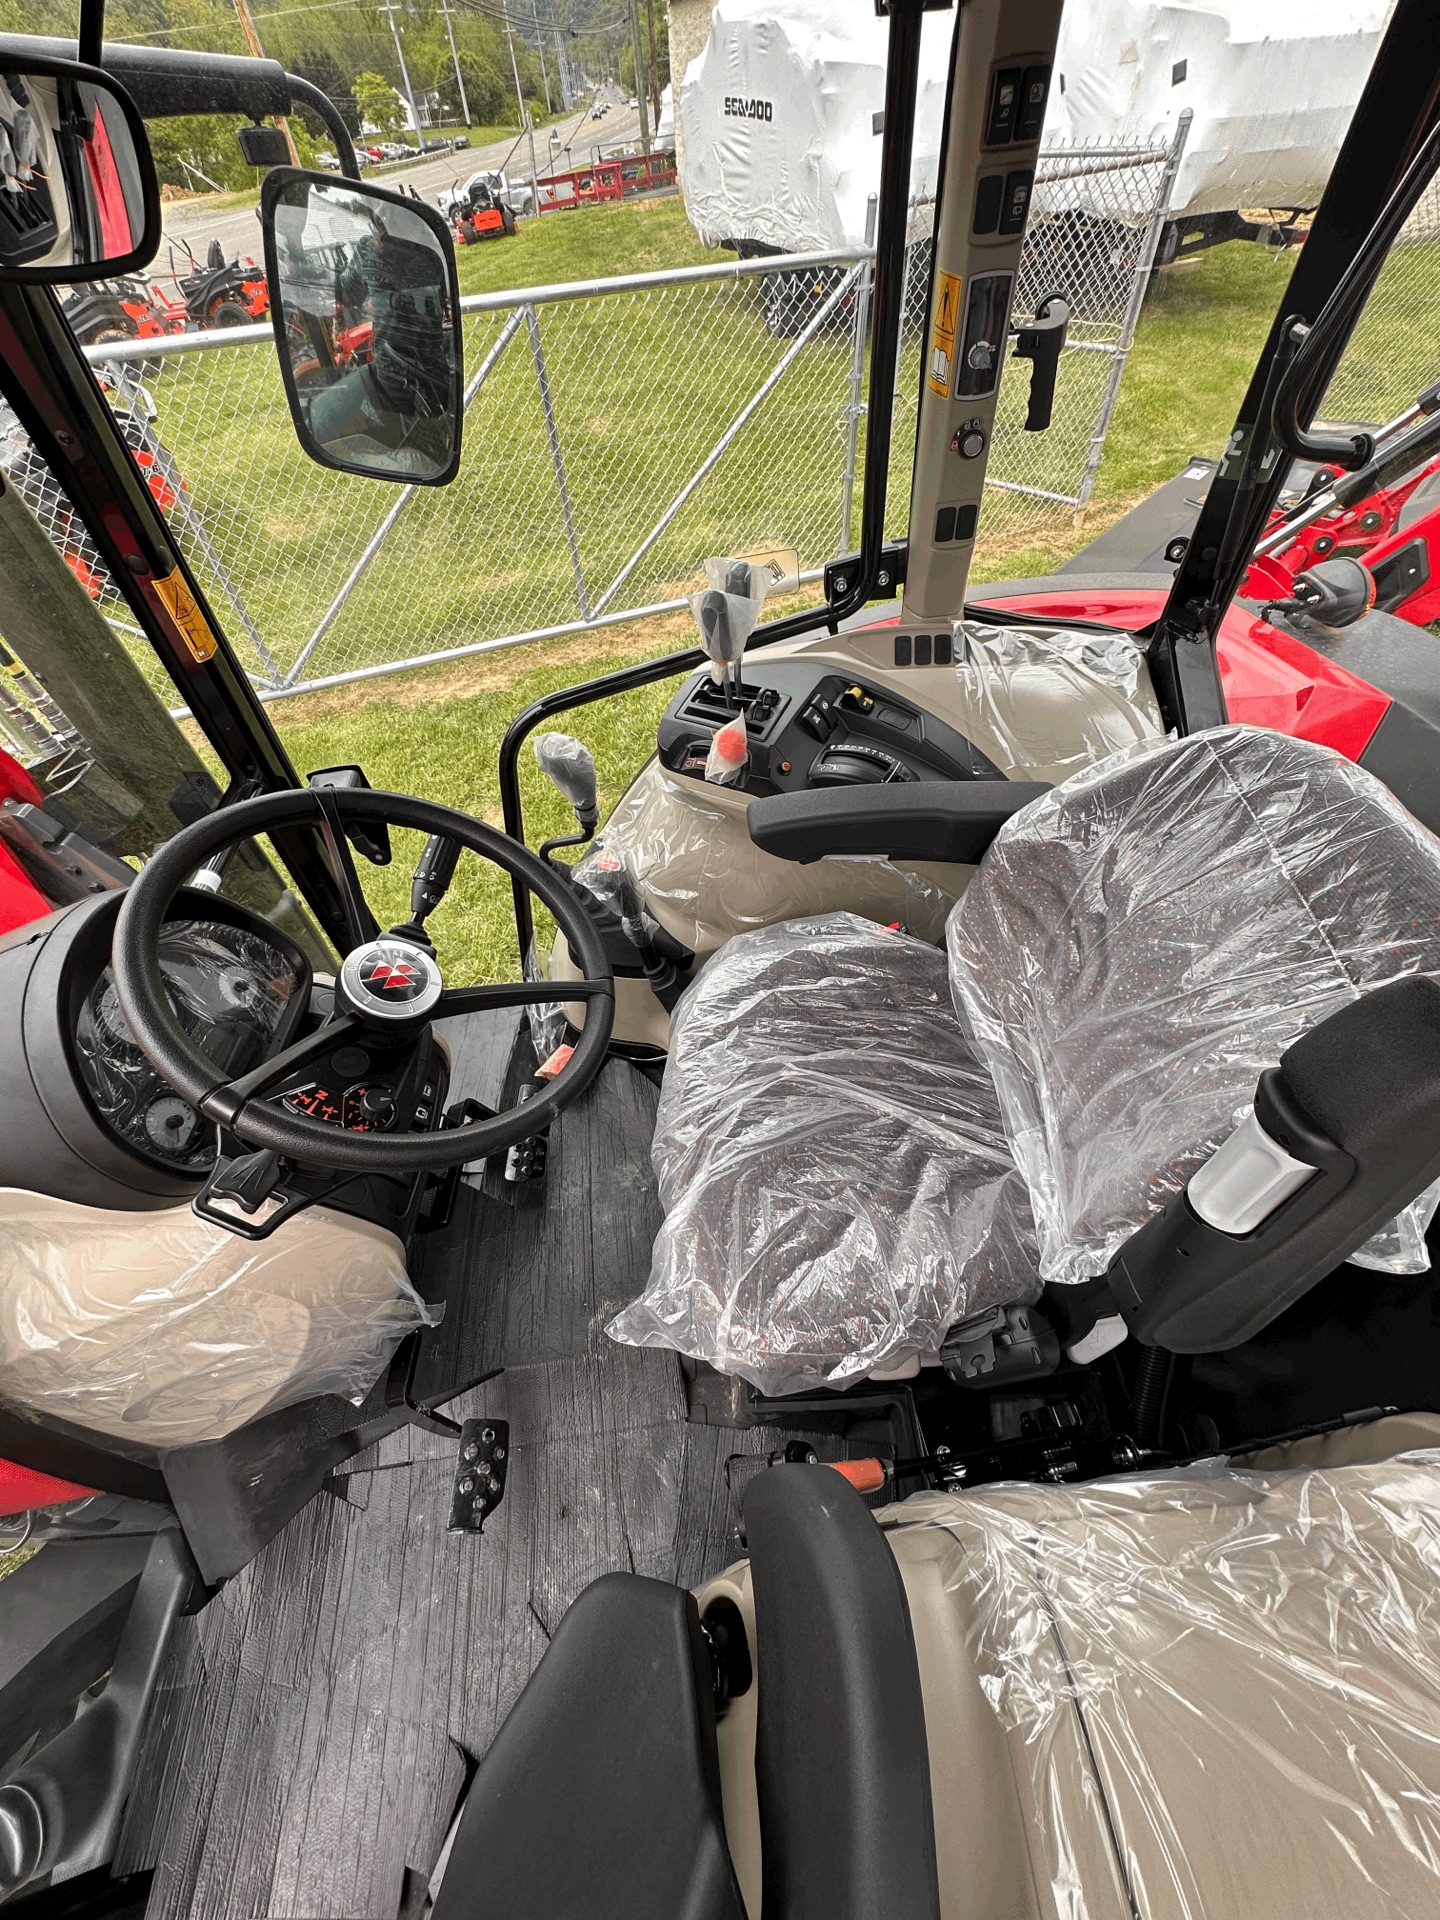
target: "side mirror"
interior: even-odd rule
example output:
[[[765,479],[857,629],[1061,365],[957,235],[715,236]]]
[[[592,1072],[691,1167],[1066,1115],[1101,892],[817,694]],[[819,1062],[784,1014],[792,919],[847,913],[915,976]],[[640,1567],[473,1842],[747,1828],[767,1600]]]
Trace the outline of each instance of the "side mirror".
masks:
[[[442,485],[454,477],[459,465],[463,403],[463,350],[453,243],[441,215],[423,203],[373,185],[278,167],[264,180],[260,210],[272,317],[289,407],[302,446],[316,462],[345,472],[419,485]]]
[[[104,72],[84,64],[27,53],[19,58],[0,53],[0,281],[61,285],[121,274],[146,266],[158,250],[162,228],[159,193],[144,125],[132,101]]]

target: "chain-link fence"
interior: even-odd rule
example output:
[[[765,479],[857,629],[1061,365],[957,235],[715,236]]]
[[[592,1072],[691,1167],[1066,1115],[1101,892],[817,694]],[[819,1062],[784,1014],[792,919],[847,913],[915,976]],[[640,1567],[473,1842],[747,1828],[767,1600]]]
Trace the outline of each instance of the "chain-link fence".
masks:
[[[1401,231],[1383,267],[1325,397],[1321,415],[1332,420],[1380,424],[1399,415],[1440,377],[1440,351],[1436,339],[1435,314],[1440,298],[1440,181],[1432,181]]]
[[[462,303],[467,368],[465,454],[458,479],[446,489],[389,486],[314,466],[295,441],[268,326],[87,349],[186,555],[257,685],[271,696],[501,645],[553,637],[681,607],[708,553],[793,546],[809,579],[852,543],[864,447],[871,255],[859,251],[793,256],[466,298]],[[1073,513],[1089,496],[1184,134],[1173,148],[1044,153],[1015,310],[1027,314],[1047,291],[1067,291],[1074,311],[1049,433],[1022,433],[1028,365],[1006,372],[990,466],[986,528],[1039,525]],[[892,529],[904,532],[929,281],[929,208],[914,209],[891,479]],[[50,477],[11,433],[10,468],[84,583],[123,628],[125,608]]]

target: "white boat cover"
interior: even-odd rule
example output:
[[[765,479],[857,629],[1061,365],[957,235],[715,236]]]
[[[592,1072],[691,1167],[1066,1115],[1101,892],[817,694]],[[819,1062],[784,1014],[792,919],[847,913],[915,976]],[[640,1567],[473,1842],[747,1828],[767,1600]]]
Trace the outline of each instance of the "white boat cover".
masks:
[[[720,0],[713,13],[710,38],[681,83],[679,110],[683,156],[682,187],[690,220],[705,243],[749,242],[793,252],[864,244],[868,198],[878,191],[887,28],[870,7],[823,0]],[[912,196],[934,197],[952,14],[935,12],[925,15]]]
[[[1046,127],[1046,145],[1069,147],[1108,142],[1169,145],[1185,108],[1194,114],[1171,203],[1171,211],[1198,214],[1244,208],[1307,208],[1317,205],[1377,49],[1394,0],[1210,0],[1210,4],[1137,4],[1137,0],[1066,0],[1057,55],[1058,84],[1052,87]]]
[[[1169,145],[1185,108],[1194,114],[1171,208],[1195,214],[1239,208],[1308,207],[1317,204],[1394,0],[1211,0],[1211,4],[1145,4],[1140,0],[1067,0],[1046,127],[1046,147]],[[681,82],[682,186],[690,221],[708,245],[737,240],[790,251],[852,247],[865,241],[867,203],[878,187],[887,27],[870,9],[835,0],[718,0],[708,41]],[[922,200],[934,194],[952,13],[936,13],[925,19],[911,195]],[[1106,179],[1093,212],[1114,211],[1114,181]]]

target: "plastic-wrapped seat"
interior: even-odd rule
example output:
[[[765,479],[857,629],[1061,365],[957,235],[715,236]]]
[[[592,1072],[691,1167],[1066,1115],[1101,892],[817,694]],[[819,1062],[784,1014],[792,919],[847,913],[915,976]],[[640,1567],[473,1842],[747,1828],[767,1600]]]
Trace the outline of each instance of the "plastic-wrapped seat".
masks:
[[[950,1324],[992,1303],[1033,1300],[1043,1280],[1073,1283],[1105,1271],[1118,1248],[1183,1186],[1245,1115],[1261,1072],[1323,1018],[1391,979],[1440,971],[1440,847],[1373,777],[1326,749],[1258,729],[1227,728],[1113,757],[1064,783],[1005,824],[947,925],[953,1008],[943,992],[941,954],[844,914],[774,927],[732,940],[680,1002],[653,1149],[665,1214],[647,1292],[611,1324],[616,1338],[675,1347],[775,1392],[834,1384],[936,1352]],[[1392,1272],[1422,1270],[1432,1191],[1351,1257]]]
[[[993,1083],[954,1021],[942,951],[849,914],[837,913],[739,935],[726,945],[679,1004],[657,1118],[654,1155],[666,1216],[657,1239],[651,1287],[612,1323],[613,1335],[636,1344],[669,1345],[780,1393],[824,1382],[841,1387],[879,1368],[894,1370],[936,1350],[953,1320],[996,1302],[1039,1296],[1028,1204],[1006,1141]]]

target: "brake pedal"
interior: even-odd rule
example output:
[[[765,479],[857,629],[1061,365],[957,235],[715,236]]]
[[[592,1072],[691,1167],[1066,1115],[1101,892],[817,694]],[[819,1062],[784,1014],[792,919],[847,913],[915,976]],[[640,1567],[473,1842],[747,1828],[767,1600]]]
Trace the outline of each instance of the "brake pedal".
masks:
[[[455,1534],[481,1534],[484,1522],[504,1498],[509,1459],[509,1424],[506,1420],[484,1417],[464,1421],[461,1429],[448,1532]]]

